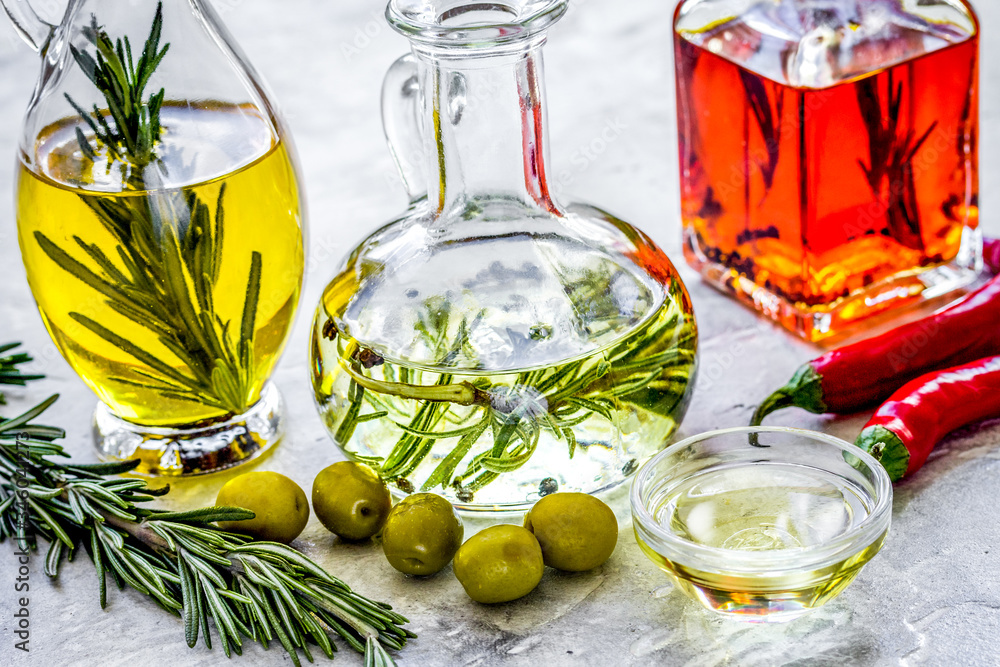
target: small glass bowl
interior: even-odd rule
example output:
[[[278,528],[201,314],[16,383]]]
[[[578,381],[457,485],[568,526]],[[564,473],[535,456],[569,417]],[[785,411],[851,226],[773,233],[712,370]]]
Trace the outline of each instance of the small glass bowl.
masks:
[[[630,496],[636,540],[649,558],[674,579],[680,589],[710,610],[732,618],[755,622],[785,622],[822,605],[841,593],[880,549],[890,527],[893,485],[883,467],[867,453],[835,437],[799,429],[751,426],[703,433],[672,445],[648,461],[636,475]],[[760,446],[751,444],[755,436]]]

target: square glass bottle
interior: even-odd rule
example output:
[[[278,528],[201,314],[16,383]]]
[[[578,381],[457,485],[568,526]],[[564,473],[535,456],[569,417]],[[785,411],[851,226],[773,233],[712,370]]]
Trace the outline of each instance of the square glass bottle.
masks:
[[[978,23],[972,8],[962,0],[935,0],[918,4],[893,0],[686,0],[674,15],[682,210],[686,260],[707,279],[808,340],[818,340],[843,332],[876,313],[946,294],[972,282],[981,268],[982,242],[978,227]]]

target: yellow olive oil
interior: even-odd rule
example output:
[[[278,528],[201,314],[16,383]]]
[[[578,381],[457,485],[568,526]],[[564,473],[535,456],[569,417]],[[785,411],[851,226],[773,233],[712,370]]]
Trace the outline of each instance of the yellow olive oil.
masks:
[[[78,119],[67,119],[41,130],[32,155],[22,155],[18,176],[17,199],[19,240],[30,286],[46,326],[58,348],[77,373],[118,417],[138,425],[177,426],[239,414],[254,404],[285,343],[299,297],[303,268],[303,225],[295,171],[284,143],[276,139],[270,122],[244,107],[213,103],[197,108],[169,103],[161,110],[164,139],[158,162],[137,176],[123,161],[81,149],[78,136],[92,137],[89,128]]]
[[[662,497],[651,500],[652,515],[668,531],[694,545],[732,551],[731,569],[698,566],[694,553],[682,563],[661,554],[656,547],[637,536],[640,547],[661,569],[670,574],[682,590],[716,612],[772,620],[794,617],[835,597],[853,580],[863,566],[881,549],[885,532],[859,552],[848,550],[849,555],[835,556],[812,569],[783,565],[756,571],[742,563],[750,561],[751,552],[779,552],[809,560],[809,550],[833,542],[869,517],[871,509],[866,501],[840,477],[814,468],[795,465],[760,464],[710,469],[694,475],[663,491]]]

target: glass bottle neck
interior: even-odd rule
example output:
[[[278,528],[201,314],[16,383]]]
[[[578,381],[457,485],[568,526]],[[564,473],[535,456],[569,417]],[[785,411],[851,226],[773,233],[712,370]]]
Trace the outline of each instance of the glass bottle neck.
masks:
[[[547,153],[541,47],[545,38],[539,37],[525,44],[511,45],[499,52],[481,55],[464,52],[456,56],[443,49],[413,48],[421,68],[421,88],[423,92],[423,122],[428,204],[438,217],[474,215],[486,205],[526,209],[522,213],[557,212],[546,182],[545,164]]]

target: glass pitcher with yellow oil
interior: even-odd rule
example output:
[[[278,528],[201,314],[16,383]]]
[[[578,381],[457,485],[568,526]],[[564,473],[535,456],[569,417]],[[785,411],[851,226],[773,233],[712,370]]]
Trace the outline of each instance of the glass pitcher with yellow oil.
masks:
[[[372,464],[399,495],[418,490],[440,492],[466,511],[520,510],[552,491],[599,492],[623,483],[672,436],[687,408],[693,389],[697,347],[695,319],[688,294],[669,259],[645,234],[609,213],[585,204],[562,204],[552,196],[546,174],[547,142],[541,50],[549,27],[566,11],[566,0],[503,0],[495,3],[393,0],[386,11],[390,24],[409,39],[412,52],[390,67],[383,93],[383,119],[390,146],[411,199],[404,215],[370,235],[347,257],[325,291],[316,314],[311,353],[315,396],[322,418],[337,445],[351,458]]]
[[[168,475],[196,474],[225,468],[252,458],[277,441],[283,433],[281,396],[268,380],[286,340],[297,305],[303,273],[303,214],[292,145],[256,73],[244,60],[208,2],[71,0],[61,24],[55,27],[39,19],[24,0],[2,0],[20,34],[43,56],[40,78],[24,118],[16,186],[19,240],[28,280],[46,327],[62,355],[99,398],[93,432],[102,459],[141,459],[140,472]]]

